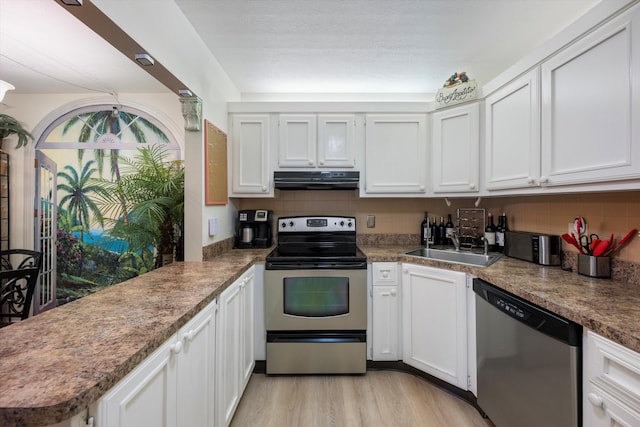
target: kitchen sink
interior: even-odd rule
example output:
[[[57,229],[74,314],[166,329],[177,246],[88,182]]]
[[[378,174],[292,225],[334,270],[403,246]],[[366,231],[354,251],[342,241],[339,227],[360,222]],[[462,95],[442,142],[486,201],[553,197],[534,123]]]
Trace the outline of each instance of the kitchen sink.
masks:
[[[454,249],[419,248],[404,253],[407,255],[455,263],[486,267],[492,264],[502,257],[503,254],[499,253],[490,253],[486,255],[483,253],[473,252],[466,250],[455,251]]]

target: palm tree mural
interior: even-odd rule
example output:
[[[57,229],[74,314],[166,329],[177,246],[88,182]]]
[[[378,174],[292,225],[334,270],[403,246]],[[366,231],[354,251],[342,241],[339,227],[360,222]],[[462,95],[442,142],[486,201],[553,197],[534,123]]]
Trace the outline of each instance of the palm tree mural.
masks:
[[[65,124],[62,130],[63,136],[80,121],[82,125],[78,138],[78,142],[98,141],[101,137],[114,136],[119,142],[125,130],[129,131],[136,142],[143,144],[148,142],[146,130],[150,131],[155,138],[154,142],[160,142],[169,143],[168,139],[164,132],[152,123],[138,115],[123,111],[119,111],[115,106],[112,110],[98,111],[80,114],[69,119]],[[111,177],[116,180],[120,180],[120,172],[118,163],[119,151],[116,147],[108,150],[110,155],[109,160]],[[103,169],[105,150],[93,150],[100,178],[103,178]],[[81,149],[78,153],[78,157],[81,162],[85,151]]]
[[[100,210],[94,201],[91,196],[99,194],[103,189],[92,180],[92,175],[96,172],[96,168],[92,166],[96,163],[92,159],[83,166],[79,175],[76,169],[69,165],[64,166],[64,171],[58,172],[58,177],[63,179],[67,183],[58,183],[58,189],[67,193],[60,199],[59,204],[60,209],[67,209],[75,224],[80,226],[80,240],[83,241],[84,231],[90,229],[90,224],[92,220],[103,226],[104,222]]]

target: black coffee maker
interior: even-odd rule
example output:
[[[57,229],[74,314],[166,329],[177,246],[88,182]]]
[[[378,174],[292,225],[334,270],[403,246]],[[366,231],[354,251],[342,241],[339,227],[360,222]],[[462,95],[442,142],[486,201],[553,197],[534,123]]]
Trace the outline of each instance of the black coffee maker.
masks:
[[[236,225],[235,248],[267,248],[271,246],[272,242],[272,211],[266,210],[239,210]]]

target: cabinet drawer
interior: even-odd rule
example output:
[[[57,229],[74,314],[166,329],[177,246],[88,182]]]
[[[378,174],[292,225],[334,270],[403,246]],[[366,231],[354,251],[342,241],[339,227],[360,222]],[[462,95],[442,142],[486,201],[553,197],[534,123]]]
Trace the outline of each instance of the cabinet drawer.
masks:
[[[397,284],[397,263],[373,263],[373,285],[381,284],[385,285],[392,284]]]
[[[632,400],[640,402],[640,354],[596,334],[588,330],[586,335],[585,350],[585,385],[593,384],[614,394],[620,393],[627,396]],[[640,411],[640,403],[638,403],[635,409]]]

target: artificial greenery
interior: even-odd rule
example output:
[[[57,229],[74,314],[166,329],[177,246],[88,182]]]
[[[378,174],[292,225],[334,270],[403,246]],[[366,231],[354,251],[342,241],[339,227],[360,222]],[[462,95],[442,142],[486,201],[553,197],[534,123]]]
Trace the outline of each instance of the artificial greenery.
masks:
[[[33,139],[32,135],[22,127],[22,125],[14,118],[5,114],[0,114],[0,148],[3,139],[15,134],[18,138],[17,144],[15,148],[20,148],[27,145],[28,141]]]
[[[99,180],[104,190],[99,194],[97,202],[106,222],[112,222],[112,228],[104,231],[112,238],[125,239],[129,245],[129,251],[134,252],[144,251],[151,246],[155,248],[156,254],[155,267],[164,265],[163,256],[169,255],[171,259],[175,256],[178,261],[183,259],[182,239],[184,222],[184,167],[182,161],[165,161],[169,153],[162,147],[157,145],[148,147],[139,148],[136,158],[119,157],[123,167],[123,175],[118,181]]]

